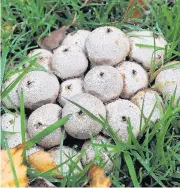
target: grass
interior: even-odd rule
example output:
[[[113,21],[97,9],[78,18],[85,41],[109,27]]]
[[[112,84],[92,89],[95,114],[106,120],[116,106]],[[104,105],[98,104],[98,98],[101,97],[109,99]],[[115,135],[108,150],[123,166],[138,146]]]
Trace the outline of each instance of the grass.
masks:
[[[165,38],[169,46],[165,49],[166,53],[163,64],[176,59],[180,60],[180,38],[179,34],[180,28],[180,0],[176,0],[174,7],[169,7],[166,0],[162,1],[155,0],[148,5],[152,13],[146,16],[142,19],[134,19],[137,23],[136,25],[124,23],[123,13],[128,5],[128,0],[121,0],[105,1],[109,3],[92,3],[84,5],[82,2],[75,0],[48,0],[34,1],[20,0],[16,1],[10,0],[2,0],[2,49],[3,49],[1,61],[1,86],[11,76],[16,73],[20,74],[18,78],[7,88],[1,94],[2,98],[8,97],[9,93],[27,72],[40,68],[35,65],[36,56],[29,58],[26,57],[30,50],[38,47],[36,41],[56,29],[63,25],[67,25],[71,23],[76,13],[77,15],[77,22],[75,26],[70,28],[69,31],[75,30],[83,28],[91,30],[97,27],[105,25],[113,25],[125,31],[148,29],[160,34]],[[179,106],[173,107],[174,96],[170,102],[166,104],[166,109],[159,122],[151,123],[147,118],[145,127],[137,138],[132,134],[130,122],[129,125],[129,138],[127,144],[125,144],[119,140],[106,120],[101,117],[96,117],[80,106],[81,110],[95,120],[102,124],[111,136],[111,144],[93,144],[94,147],[110,148],[113,156],[109,154],[110,158],[114,165],[113,171],[109,174],[111,179],[112,185],[117,187],[128,186],[172,186],[176,187],[180,186],[179,180],[180,174],[179,165],[180,167],[180,118],[179,116],[180,110]],[[82,169],[78,175],[71,173],[61,180],[52,177],[51,173],[52,171],[40,174],[30,167],[27,172],[30,178],[42,176],[59,186],[82,186],[88,179],[87,173],[91,164]],[[65,117],[47,128],[32,139],[26,142],[27,149],[32,146],[45,136],[64,124],[68,117]],[[21,106],[20,110],[23,142],[25,141],[25,120],[24,122],[25,115],[23,97],[23,93],[21,93]],[[71,162],[70,169],[78,168],[76,164],[83,154],[83,150],[78,156],[75,164],[71,157],[68,157]],[[152,85],[154,76],[161,66],[152,65],[151,69]],[[20,69],[27,61],[31,62],[27,68]],[[3,137],[2,147],[8,148]],[[98,157],[95,161],[102,165]],[[4,106],[1,112],[8,111]],[[17,185],[19,181],[15,178]],[[62,164],[56,168],[61,168]],[[13,162],[11,165],[13,170]],[[165,66],[163,69],[169,67]]]

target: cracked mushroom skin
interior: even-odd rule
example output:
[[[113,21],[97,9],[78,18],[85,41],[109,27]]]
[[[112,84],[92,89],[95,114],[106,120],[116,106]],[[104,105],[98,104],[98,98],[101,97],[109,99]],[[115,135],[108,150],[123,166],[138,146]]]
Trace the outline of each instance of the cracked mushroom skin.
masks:
[[[91,144],[91,142],[92,141],[88,140],[83,144],[82,149],[82,150],[85,149],[86,151],[85,150],[85,155],[83,155],[82,160],[82,164],[85,165],[86,165],[95,159],[95,151],[98,151],[103,162],[102,164],[105,164],[104,168],[106,173],[108,173],[112,170],[113,166],[113,164],[108,155],[108,154],[107,150],[100,146],[94,146],[94,148]],[[98,144],[109,144],[110,142],[104,137],[100,135],[99,135],[95,137],[92,142]],[[110,149],[108,148],[107,148],[108,150]],[[110,152],[109,153],[110,155]]]
[[[124,62],[120,64],[116,67],[120,74],[122,75],[124,83],[123,92],[122,90],[121,97],[127,99],[128,99],[139,90],[147,87],[148,85],[148,75],[146,71],[138,64],[137,63],[128,61],[124,61]]]
[[[88,61],[84,53],[81,48],[75,45],[63,45],[61,46],[55,50],[52,58],[52,70],[59,78],[64,79],[78,77],[84,74],[88,66]]]
[[[123,89],[123,81],[122,77],[117,69],[111,66],[96,66],[87,73],[84,79],[84,88],[86,92],[91,94],[95,96],[104,102],[107,102],[111,100],[119,97]]]
[[[91,32],[87,30],[78,30],[76,31],[75,31],[71,33],[68,34],[65,38],[62,43],[62,45],[67,45],[71,46],[72,45],[76,45],[80,47],[83,51],[84,53],[85,51],[85,42],[87,38]]]
[[[175,89],[176,91],[174,105],[176,105],[176,104],[180,98],[180,61],[174,61],[167,64],[166,64],[167,66],[174,65],[172,68],[168,68],[161,71],[157,76],[155,80],[155,86],[158,90],[158,91],[162,93],[164,97],[168,100],[172,99],[170,98],[174,95]],[[180,105],[180,101],[178,105],[179,107]]]
[[[141,114],[140,109],[134,104],[128,100],[120,99],[117,100],[106,105],[107,115],[107,120],[109,123],[109,124],[114,131],[117,135],[122,141],[126,142],[128,138],[128,119],[129,117],[132,127],[132,131],[135,136],[137,136],[140,130]],[[103,132],[105,135],[109,135],[108,134],[104,129]]]
[[[61,117],[62,109],[59,105],[49,103],[51,104],[47,104],[40,107],[34,111],[33,111],[28,120],[28,122],[27,129],[30,137],[32,138],[38,134],[40,132],[45,129],[50,125],[54,123],[60,119]],[[60,145],[62,133],[61,132],[61,128],[58,128],[58,129],[41,139],[39,143],[37,144],[44,148],[50,148],[54,146]]]
[[[66,99],[69,99],[78,94],[80,94],[84,92],[83,85],[83,80],[80,78],[76,78],[74,79],[70,79],[65,81],[61,83],[61,93],[59,94],[58,101],[63,107],[67,101]]]
[[[88,116],[88,115],[82,112],[81,109],[76,106],[70,102],[67,102],[64,107],[62,111],[62,117],[69,115],[69,120],[65,123],[64,127],[66,132],[73,137],[79,139],[86,139],[90,138],[90,135],[97,135],[102,129],[102,125]],[[74,102],[75,102],[83,107],[89,111],[94,115],[99,117],[99,113],[102,117],[106,118],[106,110],[104,105],[101,100],[100,100],[94,96],[87,93],[83,93],[77,95],[70,99]]]
[[[27,73],[21,81],[18,89],[19,93],[19,95],[22,90],[24,94],[24,101],[25,107],[30,109],[33,110],[45,104],[50,103],[54,103],[58,95],[60,89],[60,85],[58,80],[57,77],[50,73],[42,71],[34,71]]]
[[[154,46],[154,40],[155,42],[155,46],[158,47],[165,48],[165,46],[167,43],[164,39],[163,37],[157,35],[150,31],[133,31],[129,33],[128,33],[130,41],[131,46],[131,50],[129,56],[134,60],[143,65],[143,67],[149,70],[151,66],[151,62],[155,59],[155,63],[158,64],[163,61],[164,56],[165,52],[164,50],[157,50],[156,53],[153,46],[153,48],[140,46],[137,46],[137,44]],[[154,56],[155,54],[155,58]]]
[[[52,54],[50,51],[43,49],[34,49],[36,50],[32,50],[28,55],[29,58],[35,55],[40,54],[37,56],[37,60],[36,63],[40,65],[46,69],[47,71],[51,71]],[[26,63],[25,66],[26,67],[30,64],[28,63]]]
[[[151,115],[150,121],[152,121],[154,123],[158,121],[162,117],[164,109],[164,106],[163,101],[161,97],[158,92],[155,91],[150,89],[144,89],[146,90],[139,91],[136,95],[132,97],[131,101],[135,104],[141,109],[139,110],[143,110],[143,115],[144,113],[145,118],[149,118],[150,116]],[[152,113],[152,116],[151,114]]]
[[[91,32],[86,40],[85,45],[89,60],[90,60],[92,64],[102,65],[115,65],[119,63],[124,60],[127,55],[129,54],[130,50],[130,43],[128,38],[122,31],[117,28],[108,26],[104,26],[106,27],[100,27]]]

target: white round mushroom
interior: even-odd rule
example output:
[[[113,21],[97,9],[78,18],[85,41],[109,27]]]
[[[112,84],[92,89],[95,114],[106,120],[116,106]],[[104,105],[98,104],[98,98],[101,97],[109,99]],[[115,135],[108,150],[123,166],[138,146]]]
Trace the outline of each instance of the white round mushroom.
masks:
[[[34,111],[32,113],[29,117],[28,122],[27,129],[30,137],[32,138],[38,134],[40,132],[45,129],[49,126],[57,121],[61,118],[62,109],[59,105],[49,103],[51,104],[47,104],[40,107]],[[41,139],[42,140],[38,143],[41,147],[46,148],[50,148],[54,146],[60,145],[62,133],[61,132],[61,128],[58,128],[53,132]]]
[[[91,32],[87,30],[78,30],[73,32],[68,34],[65,38],[62,43],[62,45],[67,45],[72,46],[70,45],[75,45],[79,46],[85,53],[85,42],[87,38]]]
[[[177,101],[180,99],[180,61],[174,61],[167,64],[166,65],[167,68],[161,71],[157,76],[155,80],[155,86],[164,96],[169,101],[174,94],[176,89],[175,100],[174,102],[176,106]],[[170,68],[167,67],[170,66],[174,66]],[[179,104],[180,106],[180,101]]]
[[[138,64],[134,62],[126,61],[124,61],[124,62],[120,64],[116,67],[119,72],[122,76],[124,81],[124,87],[122,92],[121,95],[122,98],[129,98],[139,90],[147,87],[148,85],[148,75],[146,71]]]
[[[70,99],[74,96],[78,94],[80,94],[84,92],[83,85],[83,80],[80,78],[76,78],[74,79],[70,79],[65,81],[61,83],[61,91],[58,98],[58,101],[63,107],[67,101],[66,99]]]
[[[160,95],[155,91],[150,89],[146,89],[146,90],[139,91],[136,95],[132,97],[131,101],[135,104],[141,109],[139,110],[143,110],[143,116],[144,114],[145,118],[149,118],[151,114],[151,116],[150,121],[155,122],[159,120],[162,117],[164,109],[163,110],[164,106],[163,101]]]
[[[62,45],[54,51],[53,57],[52,60],[52,69],[56,75],[62,79],[77,77],[81,76],[86,70],[88,66],[88,61],[84,53],[81,48],[75,45]]]
[[[73,149],[66,146],[61,147],[63,148],[57,147],[56,147],[48,151],[52,157],[52,158],[56,165],[60,165],[60,164],[64,163],[60,168],[61,174],[64,175],[68,175],[68,174],[71,170],[71,173],[78,174],[79,170],[79,168],[82,169],[82,166],[80,161],[78,162],[76,162],[78,159],[78,153]],[[75,164],[77,164],[77,166],[73,165]],[[73,160],[73,162],[75,163],[72,163]],[[71,168],[74,167],[73,169]]]
[[[38,55],[37,58],[37,59],[36,63],[40,65],[46,69],[47,71],[51,71],[52,54],[50,51],[43,49],[34,49],[36,50],[32,50],[28,55],[28,57],[32,57],[33,56]],[[28,63],[26,63],[25,66],[26,67],[30,64]]]
[[[131,50],[129,56],[134,60],[142,64],[146,69],[150,69],[151,67],[152,62],[155,58],[155,63],[157,64],[163,61],[165,51],[161,49],[162,50],[157,50],[159,48],[157,47],[164,48],[167,43],[164,39],[163,37],[153,34],[153,32],[149,31],[133,31],[129,33],[128,33],[131,45]],[[136,46],[138,45],[150,45],[150,47]],[[156,51],[155,52],[154,44],[155,42],[156,50]]]
[[[100,155],[101,164],[104,165],[105,172],[108,173],[112,170],[113,166],[113,164],[110,158],[112,156],[112,153],[109,148],[104,149],[104,147],[98,146],[92,146],[90,139],[83,144],[82,149],[85,149],[85,155],[83,155],[82,160],[82,164],[85,165],[86,165],[92,161],[95,160],[96,156],[95,154],[98,153],[98,161]],[[104,137],[99,135],[93,139],[93,143],[98,144],[109,144],[110,142]],[[109,156],[110,154],[111,156]],[[111,152],[108,152],[109,151]]]
[[[124,60],[127,55],[129,54],[130,48],[130,43],[128,37],[119,29],[114,27],[106,26],[104,27],[100,27],[91,32],[86,40],[85,44],[87,53],[89,58],[92,63],[97,64],[115,65]]]
[[[60,85],[58,80],[56,76],[47,72],[39,71],[34,71],[27,73],[21,81],[18,88],[19,94],[22,90],[24,94],[24,101],[25,107],[31,109],[35,109],[45,104],[55,102],[56,99],[58,95],[60,89]]]
[[[116,68],[109,66],[96,66],[87,73],[84,79],[84,88],[86,92],[91,94],[95,96],[104,102],[106,102],[119,97],[122,91],[123,87],[123,81],[122,77],[119,73],[119,72]]]
[[[70,115],[69,120],[65,123],[64,128],[65,126],[65,131],[70,135],[75,138],[82,139],[86,139],[90,138],[90,135],[97,135],[102,129],[102,125],[98,123],[98,122],[94,120],[86,114],[81,111],[82,110],[70,102],[67,102],[64,107],[62,111],[62,116]],[[105,118],[106,118],[106,110],[104,105],[101,100],[91,95],[86,93],[82,93],[77,95],[70,99],[80,105],[96,116],[100,117],[99,116],[99,114]]]
[[[135,136],[137,136],[140,130],[141,114],[140,109],[136,105],[131,102],[127,100],[121,99],[119,99],[115,101],[106,105],[107,115],[107,120],[113,130],[122,141],[127,141],[128,137],[128,117],[129,119],[132,127],[132,131]],[[107,135],[109,135],[108,134],[105,130],[103,133]]]

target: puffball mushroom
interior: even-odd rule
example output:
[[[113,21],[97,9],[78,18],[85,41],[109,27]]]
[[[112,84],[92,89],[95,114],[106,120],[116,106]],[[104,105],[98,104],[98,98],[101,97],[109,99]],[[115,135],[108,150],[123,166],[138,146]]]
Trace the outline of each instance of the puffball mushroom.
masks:
[[[94,151],[98,151],[98,156],[99,154],[103,163],[101,164],[105,164],[104,168],[106,172],[107,173],[108,173],[112,170],[113,166],[113,164],[108,155],[108,153],[106,149],[110,150],[108,148],[104,149],[103,147],[99,146],[92,146],[91,141],[89,140],[87,141],[83,144],[82,149],[83,149],[87,150],[85,151],[85,155],[83,155],[82,160],[82,164],[85,165],[86,165],[95,159],[95,154],[96,152]],[[98,144],[109,144],[110,142],[104,137],[99,135],[93,139],[93,143]],[[110,151],[109,154],[112,154]]]
[[[34,111],[32,113],[29,117],[28,122],[27,129],[30,137],[32,138],[38,134],[40,132],[45,129],[52,124],[59,120],[61,117],[62,108],[58,105],[49,103],[51,104],[47,104],[40,107]],[[59,145],[61,141],[61,137],[62,133],[61,132],[61,128],[59,128],[55,130],[55,131],[41,139],[42,140],[38,143],[41,147],[46,148],[51,148],[51,147]]]
[[[62,111],[62,116],[70,115],[68,120],[64,125],[66,132],[70,135],[75,138],[82,139],[86,139],[90,138],[91,133],[93,136],[98,134],[102,129],[102,125],[97,122],[81,111],[82,110],[70,102],[67,102],[64,107]],[[106,110],[104,105],[101,100],[100,100],[94,96],[87,93],[83,93],[77,95],[70,99],[74,102],[75,102],[83,107],[89,111],[96,116],[99,116],[99,114],[105,118],[106,118]]]
[[[139,91],[136,95],[132,97],[131,101],[135,104],[141,109],[139,110],[143,110],[143,113],[146,118],[149,118],[150,116],[151,115],[150,121],[154,122],[158,121],[161,117],[163,113],[164,109],[163,110],[164,106],[163,101],[160,95],[155,91],[150,89],[147,89]],[[152,116],[151,114],[152,113]]]
[[[86,40],[85,45],[86,49],[89,59],[93,64],[106,65],[115,65],[124,60],[127,55],[129,54],[130,48],[130,43],[128,37],[119,29],[114,27],[106,26],[104,27],[100,27],[91,32]]]
[[[163,37],[156,35],[153,32],[149,31],[133,31],[129,33],[128,33],[131,45],[131,50],[129,56],[134,60],[142,64],[147,70],[150,69],[151,65],[151,62],[155,60],[155,64],[156,64],[160,63],[163,59],[164,57],[165,51],[161,49],[162,50],[156,50],[159,48],[157,47],[164,48],[167,43]],[[138,44],[141,45],[150,45],[150,47],[137,46]],[[154,47],[154,42],[156,48],[152,47],[153,45]]]
[[[75,161],[78,160],[78,156],[77,155],[78,153],[73,149],[66,146],[62,146],[62,148],[58,147],[52,148],[52,149],[48,151],[52,157],[52,158],[56,165],[60,165],[60,164],[64,163],[60,168],[60,170],[63,175],[67,175],[68,174],[70,170],[73,170],[73,173],[76,174],[78,173],[78,168],[82,169],[82,166],[80,160],[77,164],[77,166],[74,166],[74,169],[71,169],[71,165],[75,165],[73,164],[77,162]],[[73,161],[74,163],[71,162]],[[61,160],[62,158],[62,162]]]
[[[50,188],[55,187],[56,187],[56,186],[44,178],[40,177],[34,179],[30,182],[29,183],[30,187],[29,185],[28,188],[37,187],[35,188],[42,187],[52,187]]]
[[[45,104],[55,102],[56,99],[58,95],[60,89],[60,85],[58,80],[57,77],[50,73],[41,71],[34,71],[27,73],[21,81],[18,89],[19,93],[19,95],[22,90],[24,94],[24,101],[25,107],[30,109],[33,110]]]
[[[122,76],[124,81],[124,85],[123,90],[120,97],[128,99],[129,98],[135,93],[139,90],[147,87],[148,85],[148,75],[146,71],[138,64],[134,62],[126,61],[124,61],[124,62],[120,64],[116,67],[119,72]]]
[[[80,94],[84,92],[83,85],[83,80],[80,78],[76,78],[74,79],[70,79],[65,81],[61,83],[61,91],[58,98],[58,101],[63,107],[67,101],[66,99],[69,99],[78,94]]]
[[[121,99],[119,99],[106,105],[107,115],[107,120],[109,124],[113,130],[122,141],[127,141],[128,137],[128,119],[129,117],[132,127],[132,131],[135,136],[137,136],[140,130],[141,114],[140,109],[136,105],[131,102],[127,100]],[[103,134],[108,135],[108,133],[104,130]]]
[[[168,68],[161,71],[157,76],[155,80],[155,86],[169,101],[174,94],[176,88],[175,100],[175,103],[179,100],[180,96],[180,61],[174,61],[167,64],[165,65],[168,66],[173,66],[172,68]],[[179,104],[180,106],[180,103]]]
[[[88,66],[88,61],[84,53],[81,48],[75,45],[63,45],[61,46],[55,50],[52,59],[52,69],[57,76],[62,79],[77,77],[81,76],[86,70]]]
[[[122,91],[123,87],[123,81],[122,77],[119,73],[119,72],[116,68],[109,66],[96,66],[87,73],[84,79],[84,88],[86,92],[91,94],[95,96],[104,102],[106,102],[119,97]]]
[[[72,46],[70,45],[75,45],[79,46],[85,53],[85,42],[87,38],[91,32],[87,30],[78,30],[73,32],[68,34],[65,38],[62,43],[62,45],[67,45]]]
[[[39,54],[37,57],[37,59],[36,63],[40,65],[46,69],[47,71],[51,71],[52,54],[50,51],[43,49],[34,49],[36,50],[32,50],[28,55],[28,57],[31,57],[36,55]],[[26,63],[25,66],[27,67],[29,64],[30,63]]]

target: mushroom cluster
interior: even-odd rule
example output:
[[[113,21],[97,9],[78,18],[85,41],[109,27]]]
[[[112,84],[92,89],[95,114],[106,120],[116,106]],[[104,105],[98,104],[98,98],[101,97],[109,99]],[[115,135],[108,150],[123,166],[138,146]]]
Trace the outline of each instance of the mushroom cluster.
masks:
[[[156,77],[155,82],[156,90],[150,88],[149,77],[149,70],[152,63],[159,66],[163,64],[164,50],[166,42],[163,38],[149,31],[136,31],[126,34],[119,29],[114,27],[107,26],[97,28],[91,32],[86,30],[81,30],[68,34],[60,46],[52,52],[42,49],[37,49],[31,52],[28,56],[30,57],[38,54],[37,63],[44,67],[47,71],[29,71],[9,94],[10,103],[7,98],[3,102],[4,106],[9,109],[13,108],[13,105],[19,106],[19,95],[22,90],[24,93],[24,106],[32,111],[28,118],[26,129],[30,139],[62,117],[69,115],[69,118],[63,127],[58,129],[42,139],[34,149],[31,149],[30,153],[37,151],[41,147],[49,151],[53,158],[56,164],[60,163],[60,157],[64,163],[68,159],[68,155],[73,155],[77,153],[74,149],[67,146],[60,147],[64,132],[75,139],[84,140],[85,142],[81,149],[87,150],[82,160],[82,164],[78,163],[79,168],[95,159],[96,153],[91,146],[90,138],[94,137],[94,141],[99,144],[109,142],[108,138],[109,134],[100,123],[91,118],[78,107],[71,102],[72,101],[80,105],[97,117],[101,116],[108,121],[112,129],[120,140],[126,142],[128,138],[128,126],[131,125],[132,133],[137,137],[144,124],[144,119],[148,119],[153,123],[160,119],[164,111],[164,106],[163,102],[165,94],[169,100],[173,95],[176,88],[176,102],[180,96],[180,67],[175,65],[179,62],[171,62],[174,66],[169,69],[163,69]],[[15,135],[7,135],[10,144],[14,140],[20,144],[20,118],[7,113],[3,115],[2,127],[3,131],[11,132],[15,132]],[[111,170],[113,166],[106,149],[99,152],[103,160],[107,173]],[[18,77],[15,75],[5,83],[5,88]],[[69,170],[69,163],[64,168],[66,174]]]

